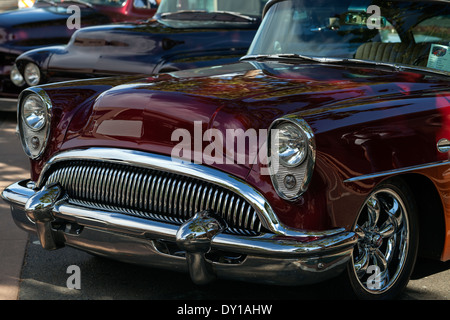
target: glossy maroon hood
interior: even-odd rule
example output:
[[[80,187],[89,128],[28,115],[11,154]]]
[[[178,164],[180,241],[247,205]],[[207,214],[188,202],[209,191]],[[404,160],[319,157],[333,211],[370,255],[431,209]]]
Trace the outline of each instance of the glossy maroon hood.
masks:
[[[195,142],[209,129],[219,129],[225,138],[227,129],[240,129],[244,132],[249,129],[268,129],[273,120],[287,114],[296,113],[307,119],[317,135],[352,121],[350,117],[344,116],[348,110],[363,109],[382,100],[400,100],[446,88],[438,79],[425,81],[422,75],[410,73],[400,73],[348,67],[303,64],[242,62],[225,66],[184,71],[142,79],[113,87],[96,99],[87,122],[84,116],[75,116],[68,130],[62,149],[92,146],[107,146],[135,149],[169,155],[181,141],[180,134],[187,133],[191,136],[191,150],[203,152],[212,141],[204,137],[202,148],[195,149]],[[226,165],[226,170],[243,178],[247,176],[253,162],[247,156],[254,155],[258,146],[246,144],[246,163]],[[228,144],[223,143],[225,156],[236,155],[238,150],[234,147],[234,154]],[[191,153],[190,160],[199,159],[195,153]],[[261,139],[257,144],[262,145],[266,140]],[[87,111],[83,109],[82,114],[86,115]],[[222,164],[215,164],[221,169]]]

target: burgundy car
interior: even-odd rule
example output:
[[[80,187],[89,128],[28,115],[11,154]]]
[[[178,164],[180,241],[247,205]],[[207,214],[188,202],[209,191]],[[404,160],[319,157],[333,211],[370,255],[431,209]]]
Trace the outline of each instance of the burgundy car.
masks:
[[[360,1],[302,0],[270,0],[266,7],[262,24],[247,55],[234,64],[181,71],[143,78],[129,76],[75,81],[31,87],[21,94],[18,113],[18,129],[24,150],[31,160],[31,177],[6,188],[1,195],[11,206],[14,219],[19,227],[37,234],[43,247],[51,251],[66,245],[119,260],[189,273],[194,283],[205,284],[217,278],[285,285],[305,285],[343,275],[358,298],[379,299],[394,298],[407,286],[418,255],[445,261],[450,260],[450,212],[449,191],[450,113],[449,69],[444,57],[433,56],[434,47],[448,48],[450,32],[450,5],[445,1],[369,0]]]
[[[147,20],[153,16],[156,11],[157,5],[156,0],[38,0],[32,8],[21,9],[0,13],[0,111],[16,111],[17,95],[22,90],[11,82],[11,73],[15,73],[14,61],[19,55],[30,50],[51,45],[66,44],[78,27],[83,27],[125,21]],[[74,10],[75,6],[79,8],[78,12]],[[76,20],[78,13],[80,19]]]

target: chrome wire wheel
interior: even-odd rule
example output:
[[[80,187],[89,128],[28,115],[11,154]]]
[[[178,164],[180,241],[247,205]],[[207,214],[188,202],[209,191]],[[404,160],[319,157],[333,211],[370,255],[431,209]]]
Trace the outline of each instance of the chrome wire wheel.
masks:
[[[402,189],[393,185],[382,187],[373,192],[366,200],[358,217],[354,230],[358,237],[358,242],[354,249],[350,269],[352,284],[357,294],[364,298],[392,298],[407,284],[415,262],[418,242],[415,205],[409,202],[414,202]]]

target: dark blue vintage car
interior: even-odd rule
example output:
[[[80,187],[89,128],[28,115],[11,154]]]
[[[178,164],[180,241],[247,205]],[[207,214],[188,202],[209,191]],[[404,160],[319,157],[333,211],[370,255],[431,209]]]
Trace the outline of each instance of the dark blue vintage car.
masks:
[[[16,110],[16,99],[22,88],[13,85],[10,78],[15,75],[14,62],[19,55],[29,50],[51,45],[66,44],[77,29],[78,25],[73,28],[71,24],[75,13],[79,14],[79,27],[81,27],[125,21],[132,21],[152,18],[156,11],[156,2],[152,0],[40,0],[35,3],[34,7],[20,10],[14,10],[0,13],[0,111],[9,110]],[[76,12],[68,7],[75,6],[80,10]]]
[[[51,82],[126,74],[151,74],[223,64],[236,61],[246,53],[261,21],[261,15],[266,0],[237,0],[197,1],[163,0],[154,18],[147,21],[88,27],[76,32],[67,45],[46,47],[26,52],[17,58],[12,79],[18,89]]]

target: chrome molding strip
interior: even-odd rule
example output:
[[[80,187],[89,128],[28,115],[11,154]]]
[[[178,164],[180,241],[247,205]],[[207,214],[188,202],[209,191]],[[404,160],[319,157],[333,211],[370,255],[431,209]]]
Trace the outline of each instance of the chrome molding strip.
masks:
[[[408,167],[397,169],[390,170],[371,174],[363,175],[351,178],[344,180],[344,183],[349,183],[354,182],[371,179],[393,175],[404,173],[421,170],[445,165],[450,165],[450,161],[448,160],[445,160],[441,161],[427,164]]]
[[[292,229],[283,225],[278,219],[270,205],[261,193],[244,181],[227,173],[206,166],[184,161],[166,156],[154,154],[134,150],[111,148],[104,148],[95,147],[91,148],[66,151],[56,155],[47,162],[37,183],[38,188],[42,188],[43,180],[46,172],[55,164],[62,161],[81,160],[93,160],[154,169],[169,172],[203,180],[217,185],[227,189],[237,194],[245,199],[256,211],[260,219],[263,226],[271,232],[275,234],[287,236],[293,236],[318,237],[328,236],[340,233],[345,230],[342,228],[320,232],[314,232]]]
[[[304,61],[311,62],[327,64],[361,64],[370,66],[381,67],[386,67],[391,68],[397,71],[407,71],[424,72],[430,74],[434,74],[438,75],[449,76],[450,72],[446,71],[440,71],[440,70],[404,64],[370,60],[362,59],[356,59],[332,57],[327,57],[304,55],[290,53],[284,54],[249,54],[242,57],[239,61],[256,60],[272,60],[295,59],[299,59]]]

